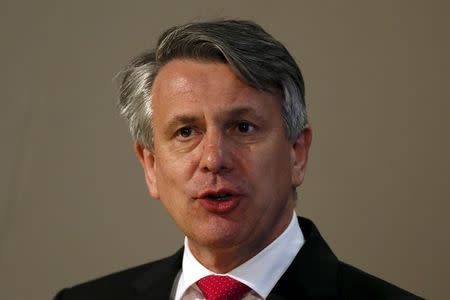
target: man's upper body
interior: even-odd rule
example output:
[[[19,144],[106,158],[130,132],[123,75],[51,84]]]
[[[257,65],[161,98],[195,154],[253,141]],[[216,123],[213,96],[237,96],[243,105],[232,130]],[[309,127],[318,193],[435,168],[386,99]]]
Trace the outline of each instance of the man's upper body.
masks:
[[[305,238],[304,243],[286,270],[280,274],[275,270],[277,277],[274,287],[265,288],[256,283],[262,296],[252,291],[243,299],[262,299],[277,300],[300,299],[304,300],[321,299],[373,300],[382,299],[422,299],[407,292],[389,283],[366,273],[338,260],[321,236],[313,223],[307,219],[299,218],[299,223],[295,222],[295,226],[300,223],[302,231],[301,235]],[[100,299],[117,300],[137,300],[152,299],[159,300],[174,299],[180,285],[180,275],[185,265],[184,260],[186,249],[180,249],[177,253],[167,258],[117,273],[61,291],[54,300],[96,300]],[[183,300],[198,299],[203,299],[200,294],[191,292],[199,290],[193,282],[183,295]],[[291,238],[291,234],[296,234],[296,230],[290,225],[291,233],[285,234],[285,238]],[[262,267],[263,271],[262,277],[270,275],[264,272],[269,269]],[[275,248],[284,246],[286,241],[281,241]],[[280,250],[271,248],[270,252]]]
[[[303,77],[295,61],[284,46],[254,22],[229,20],[225,21],[191,23],[171,28],[162,34],[155,49],[136,58],[122,74],[120,108],[122,114],[128,121],[135,144],[135,151],[142,166],[150,195],[161,202],[171,217],[185,234],[188,247],[185,259],[192,258],[201,266],[204,274],[229,274],[255,288],[247,295],[263,298],[267,296],[249,275],[235,276],[237,270],[245,269],[255,259],[262,264],[270,263],[275,256],[263,254],[289,232],[298,238],[296,243],[274,247],[284,249],[286,257],[280,261],[282,268],[265,279],[270,298],[279,299],[315,298],[386,299],[410,295],[378,279],[372,277],[338,261],[310,222],[302,220],[299,228],[293,224],[292,214],[297,196],[296,189],[303,183],[312,136],[312,132],[307,120]],[[184,253],[180,252],[172,257],[98,280],[62,293],[57,299],[168,299],[174,285],[173,297],[203,294],[192,285],[184,286],[185,281],[193,279],[185,268],[191,264],[182,262]]]

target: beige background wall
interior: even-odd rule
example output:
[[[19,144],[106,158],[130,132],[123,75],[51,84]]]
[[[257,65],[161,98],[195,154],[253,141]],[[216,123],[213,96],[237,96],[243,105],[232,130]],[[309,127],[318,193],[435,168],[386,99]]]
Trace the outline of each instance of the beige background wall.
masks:
[[[58,289],[108,273],[170,254],[182,244],[182,235],[165,214],[158,203],[148,198],[140,168],[133,154],[126,126],[115,109],[116,94],[112,78],[132,56],[153,45],[158,34],[168,26],[202,18],[235,17],[254,19],[285,44],[298,60],[306,78],[309,110],[314,131],[314,140],[309,170],[298,207],[299,214],[313,218],[339,258],[429,299],[448,299],[450,292],[449,182],[450,166],[450,6],[447,1],[272,1],[222,1],[200,1],[2,1],[0,11],[1,44],[0,167],[0,299],[50,299]]]

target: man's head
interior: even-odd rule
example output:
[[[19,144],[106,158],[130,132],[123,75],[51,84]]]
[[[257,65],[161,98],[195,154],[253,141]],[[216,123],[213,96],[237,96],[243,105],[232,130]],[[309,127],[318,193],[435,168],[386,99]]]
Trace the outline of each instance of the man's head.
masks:
[[[295,190],[303,181],[311,138],[311,132],[306,119],[303,82],[299,69],[285,48],[255,24],[249,22],[223,21],[210,23],[195,23],[172,28],[162,35],[155,50],[138,57],[125,72],[122,83],[121,106],[122,112],[128,120],[136,142],[135,149],[144,171],[150,194],[161,201],[171,216],[187,236],[191,250],[200,261],[212,270],[225,272],[253,256],[277,237],[286,227],[291,219],[294,206]]]
[[[248,21],[225,20],[225,21],[193,23],[173,27],[164,32],[159,39],[155,48],[135,58],[129,66],[122,72],[119,107],[122,115],[128,120],[131,133],[136,142],[147,148],[152,146],[152,91],[155,78],[163,66],[173,59],[182,58],[189,58],[205,61],[219,61],[229,64],[236,75],[249,85],[257,89],[266,91],[279,90],[282,95],[282,116],[287,136],[291,140],[296,137],[308,123],[305,102],[305,93],[303,77],[295,61],[284,46],[255,23]]]

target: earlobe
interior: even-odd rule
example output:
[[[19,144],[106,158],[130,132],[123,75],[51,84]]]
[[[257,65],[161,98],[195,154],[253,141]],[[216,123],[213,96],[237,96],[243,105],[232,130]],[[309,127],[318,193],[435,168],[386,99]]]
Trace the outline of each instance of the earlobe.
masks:
[[[312,139],[312,130],[308,124],[299,135],[292,145],[292,167],[293,165],[292,174],[292,186],[296,187],[300,186],[303,182],[305,176],[306,168],[308,160],[309,151]]]
[[[135,142],[134,148],[135,152],[142,167],[144,171],[145,178],[148,189],[151,197],[155,199],[159,199],[159,194],[156,182],[155,167],[156,167],[155,162],[154,154],[152,150],[149,150],[140,145]]]

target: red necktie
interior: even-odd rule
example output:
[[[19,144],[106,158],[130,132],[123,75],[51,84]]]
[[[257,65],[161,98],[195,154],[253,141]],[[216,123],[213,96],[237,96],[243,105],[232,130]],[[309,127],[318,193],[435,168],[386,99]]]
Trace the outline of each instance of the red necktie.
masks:
[[[197,285],[200,289],[205,297],[206,300],[241,300],[245,294],[247,294],[251,289],[244,284],[228,276],[209,275],[197,281]]]

